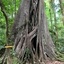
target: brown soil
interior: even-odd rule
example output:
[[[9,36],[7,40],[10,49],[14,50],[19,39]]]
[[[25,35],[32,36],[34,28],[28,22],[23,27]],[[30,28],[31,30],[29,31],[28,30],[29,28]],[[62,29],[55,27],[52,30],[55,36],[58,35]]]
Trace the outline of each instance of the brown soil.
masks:
[[[56,61],[47,61],[46,64],[64,64],[64,62]]]

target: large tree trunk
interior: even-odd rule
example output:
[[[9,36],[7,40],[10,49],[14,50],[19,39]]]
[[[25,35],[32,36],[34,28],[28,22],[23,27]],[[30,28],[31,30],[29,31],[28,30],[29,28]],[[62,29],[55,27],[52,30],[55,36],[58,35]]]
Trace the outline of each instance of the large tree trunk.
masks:
[[[49,32],[45,16],[44,9],[44,1],[42,0],[23,0],[21,4],[17,14],[15,20],[12,31],[12,37],[15,43],[14,44],[14,49],[18,58],[22,61],[22,62],[27,63],[25,62],[34,63],[33,61],[37,62],[37,64],[39,64],[41,60],[42,61],[43,61],[47,59],[47,57],[51,59],[54,59],[55,58],[54,45],[50,35]]]

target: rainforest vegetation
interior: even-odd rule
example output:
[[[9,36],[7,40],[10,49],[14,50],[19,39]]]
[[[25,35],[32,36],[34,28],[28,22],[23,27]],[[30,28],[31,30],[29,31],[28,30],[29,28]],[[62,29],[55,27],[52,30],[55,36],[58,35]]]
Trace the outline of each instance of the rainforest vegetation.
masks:
[[[56,59],[54,60],[64,61],[64,0],[30,0],[32,1],[28,0],[0,0],[0,64],[20,64],[18,63],[22,64],[26,64],[27,61],[25,61],[26,59],[33,64],[34,64],[34,59],[35,57],[38,64],[38,59],[41,59],[39,58],[46,60],[48,59],[45,56],[49,57],[52,61],[54,57]],[[42,54],[44,56],[41,58]],[[43,39],[43,44],[42,41],[42,37]],[[21,52],[22,51],[21,55],[19,52]],[[28,59],[33,58],[30,60]],[[46,54],[43,53],[45,52]],[[25,58],[23,57],[26,56]],[[35,45],[34,43],[35,41]],[[20,62],[21,60],[21,63]]]

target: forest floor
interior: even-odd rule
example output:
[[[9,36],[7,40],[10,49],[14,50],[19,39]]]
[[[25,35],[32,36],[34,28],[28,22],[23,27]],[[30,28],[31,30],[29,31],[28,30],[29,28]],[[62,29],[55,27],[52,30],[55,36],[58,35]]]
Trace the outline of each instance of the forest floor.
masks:
[[[47,61],[46,64],[64,64],[64,62],[58,61]]]

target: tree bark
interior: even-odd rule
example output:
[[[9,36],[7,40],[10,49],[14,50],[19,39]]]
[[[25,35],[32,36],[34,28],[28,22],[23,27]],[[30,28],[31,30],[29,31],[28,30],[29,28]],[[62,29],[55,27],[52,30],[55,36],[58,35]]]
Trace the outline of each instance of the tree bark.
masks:
[[[55,47],[52,40],[50,35],[49,32],[46,20],[44,9],[44,1],[42,0],[23,0],[21,4],[17,14],[15,20],[12,30],[12,37],[11,37],[14,41],[15,42],[14,45],[14,49],[16,53],[18,58],[21,60],[22,60],[22,63],[24,60],[24,63],[28,61],[30,63],[31,62],[32,64],[34,64],[34,62],[34,60],[37,64],[40,64],[38,63],[42,64],[40,62],[42,62],[47,59],[46,55],[47,56],[51,59],[55,58],[55,54],[54,47]],[[28,53],[27,51],[28,49]],[[31,60],[32,61],[33,61],[32,63]]]

